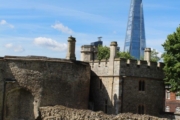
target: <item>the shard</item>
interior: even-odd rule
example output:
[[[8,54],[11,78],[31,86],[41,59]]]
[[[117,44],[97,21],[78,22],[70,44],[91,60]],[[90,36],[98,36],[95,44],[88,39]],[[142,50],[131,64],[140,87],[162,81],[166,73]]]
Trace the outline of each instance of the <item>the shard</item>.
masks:
[[[129,52],[134,58],[139,59],[144,56],[144,50],[146,46],[145,31],[144,22],[143,7],[142,0],[131,0],[131,2],[129,14],[127,28],[125,42],[124,46],[124,50],[125,52]]]

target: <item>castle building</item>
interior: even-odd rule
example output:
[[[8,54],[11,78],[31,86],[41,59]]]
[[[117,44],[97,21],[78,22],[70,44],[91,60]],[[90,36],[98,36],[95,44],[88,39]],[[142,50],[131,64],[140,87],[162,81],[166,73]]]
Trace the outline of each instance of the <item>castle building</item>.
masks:
[[[126,34],[125,42],[124,47],[124,51],[127,52],[128,52],[137,59],[139,59],[144,56],[144,51],[146,47],[146,46],[145,29],[144,24],[143,7],[142,0],[131,0],[131,2],[129,14],[127,27]]]
[[[122,58],[116,58],[117,46],[117,42],[113,41],[110,45],[110,58],[107,60],[93,60],[93,51],[90,46],[85,46],[87,45],[82,46],[81,51],[82,61],[89,62],[91,69],[91,75],[89,105],[89,109],[96,111],[103,111],[108,114],[112,114],[125,113],[127,112],[143,114],[157,115],[164,111],[164,106],[165,102],[164,100],[165,96],[164,91],[164,82],[163,80],[164,76],[162,68],[164,64],[162,63],[150,62],[151,49],[146,47],[145,51],[144,60],[146,61],[129,60]]]
[[[103,111],[108,114],[112,114],[125,113],[129,112],[134,113],[154,115],[159,115],[164,109],[164,84],[163,79],[164,75],[162,70],[163,66],[163,63],[150,62],[150,54],[151,50],[149,48],[145,49],[145,61],[129,60],[121,58],[116,58],[117,46],[117,42],[111,42],[110,47],[110,58],[107,60],[93,60],[93,55],[95,54],[93,45],[85,45],[81,47],[81,61],[76,61],[75,49],[76,39],[71,36],[68,39],[68,46],[66,58],[67,59],[51,58],[40,56],[28,56],[24,57],[20,56],[10,56],[0,57],[0,120],[49,120],[53,116],[57,115],[47,108],[50,106],[62,105],[70,108],[83,109],[90,109],[94,111]],[[66,114],[74,115],[68,110]],[[50,117],[44,118],[42,115],[46,115]],[[56,111],[60,115],[60,111]],[[43,111],[39,111],[42,109],[43,107]]]

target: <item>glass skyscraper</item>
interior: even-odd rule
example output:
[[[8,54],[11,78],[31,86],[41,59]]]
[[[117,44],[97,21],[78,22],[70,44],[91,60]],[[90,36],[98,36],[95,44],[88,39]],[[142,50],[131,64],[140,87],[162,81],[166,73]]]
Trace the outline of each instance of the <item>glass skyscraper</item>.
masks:
[[[126,35],[124,47],[124,51],[127,52],[129,52],[134,58],[139,59],[144,56],[144,50],[146,46],[145,33],[144,23],[143,8],[142,0],[131,0],[130,10],[128,20]]]

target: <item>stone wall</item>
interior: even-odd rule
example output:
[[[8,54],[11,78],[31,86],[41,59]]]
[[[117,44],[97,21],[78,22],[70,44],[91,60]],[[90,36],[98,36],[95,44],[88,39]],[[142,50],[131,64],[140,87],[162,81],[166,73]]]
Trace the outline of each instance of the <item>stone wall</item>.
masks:
[[[125,76],[140,77],[144,78],[159,79],[163,80],[164,76],[164,74],[163,69],[164,65],[163,63],[151,62],[144,61],[130,60],[124,59],[120,58],[122,59],[117,59],[114,61],[120,61],[120,71],[119,71],[121,76]]]
[[[162,80],[157,80],[145,78],[126,77],[125,77],[123,80],[122,87],[123,85],[123,112],[127,112],[138,113],[138,106],[140,105],[144,105],[144,108],[145,114],[155,115],[159,115],[164,109],[165,100],[164,99],[164,84]],[[140,91],[139,88],[139,81],[144,81],[145,83],[144,91]]]
[[[67,108],[63,106],[56,106],[52,107],[41,107],[40,109],[41,115],[41,119],[44,120],[168,120],[166,119],[145,115],[140,115],[129,113],[114,115],[107,115],[100,111],[98,112],[93,112],[89,110],[80,110]]]
[[[25,114],[25,109],[31,109],[35,117],[36,119],[39,114],[38,108],[41,106],[62,105],[75,108],[84,109],[88,108],[89,91],[90,79],[90,69],[89,64],[83,62],[63,60],[61,59],[44,58],[24,57],[6,57],[1,60],[0,65],[3,61],[4,66],[3,71],[5,72],[0,72],[3,76],[3,79],[1,75],[0,78],[4,80],[6,84],[5,89],[6,90],[4,94],[5,99],[4,108],[4,120],[15,120],[19,114]],[[32,105],[28,105],[24,102],[27,106],[21,105],[26,108],[22,108],[18,115],[12,114],[6,114],[13,111],[26,99],[23,93],[28,93],[29,98],[32,98],[28,102]],[[9,99],[13,96],[17,96],[13,98],[13,102]],[[4,91],[1,91],[0,95],[2,95]],[[0,88],[3,89],[3,84]],[[29,118],[25,120],[32,120]],[[16,87],[12,87],[16,84]],[[9,112],[5,112],[5,110],[8,111]],[[26,119],[22,117],[21,119]],[[32,95],[33,97],[29,96]],[[33,111],[32,109],[33,105]]]
[[[3,76],[4,70],[4,62],[3,58],[0,58],[0,120],[2,120],[3,108],[3,99],[4,85],[4,81],[3,83],[4,79],[4,74]]]
[[[93,103],[94,107],[93,107],[95,111],[100,110],[104,111],[105,113],[112,114],[116,114],[122,112],[130,112],[137,113],[137,107],[140,103],[139,102],[138,104],[139,100],[145,104],[150,105],[150,102],[152,102],[151,107],[146,108],[146,113],[149,114],[156,115],[160,112],[164,110],[164,86],[163,82],[164,74],[162,69],[164,64],[163,63],[149,62],[145,61],[129,60],[122,58],[117,58],[112,61],[108,60],[100,60],[90,61],[91,71],[92,69],[91,80],[91,85],[90,90],[91,88],[90,96],[91,100],[89,100]],[[142,95],[137,91],[139,83],[138,83],[140,79],[145,80],[147,80],[146,85],[146,92],[142,93]],[[102,81],[102,85],[104,89],[100,89],[100,80]],[[127,106],[127,104],[133,106],[137,106],[132,109]],[[156,107],[152,107],[152,105],[159,105]],[[132,81],[127,81],[130,77]],[[125,78],[124,82],[124,86],[122,82]],[[134,94],[134,89],[137,93]],[[156,102],[157,99],[160,102]],[[108,104],[107,106],[106,101],[106,99]],[[124,100],[122,102],[122,99],[126,99]],[[133,89],[130,87],[134,87]],[[136,102],[133,101],[137,101],[137,103]],[[157,90],[154,89],[156,88]],[[123,108],[121,107],[124,106]],[[124,108],[127,107],[126,109]],[[124,87],[124,91],[123,90]]]

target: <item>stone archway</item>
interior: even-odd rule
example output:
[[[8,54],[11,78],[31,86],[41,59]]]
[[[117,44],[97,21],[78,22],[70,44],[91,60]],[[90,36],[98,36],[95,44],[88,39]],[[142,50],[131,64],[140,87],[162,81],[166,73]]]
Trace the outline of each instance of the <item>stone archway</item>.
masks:
[[[16,88],[12,89],[8,91],[6,91],[5,95],[6,95],[5,97],[4,120],[34,120],[33,104],[34,98],[30,92],[24,89],[20,88]]]

